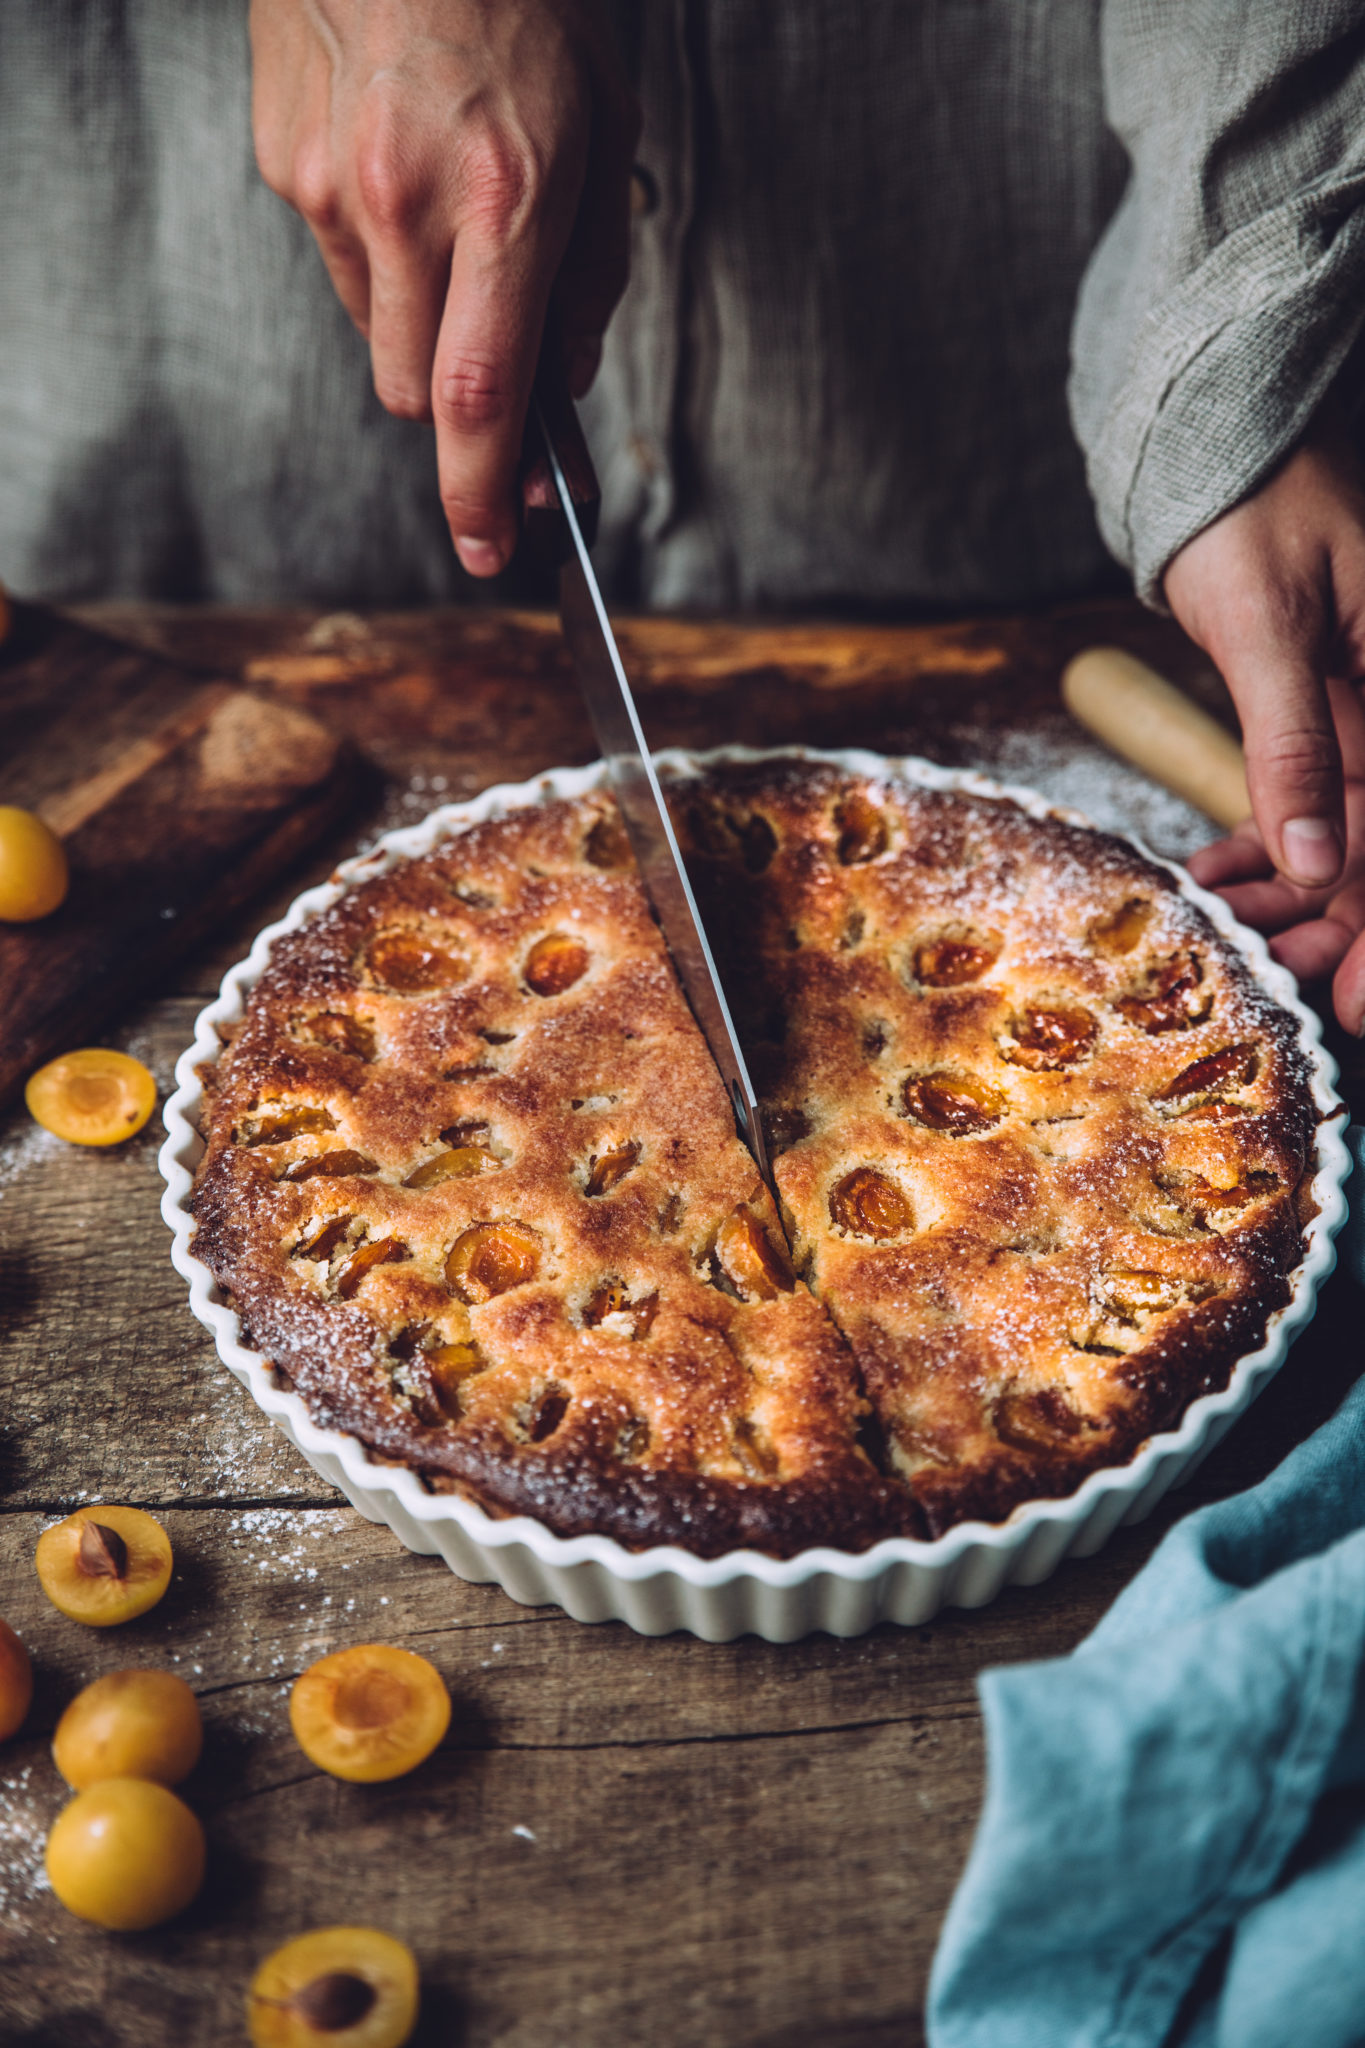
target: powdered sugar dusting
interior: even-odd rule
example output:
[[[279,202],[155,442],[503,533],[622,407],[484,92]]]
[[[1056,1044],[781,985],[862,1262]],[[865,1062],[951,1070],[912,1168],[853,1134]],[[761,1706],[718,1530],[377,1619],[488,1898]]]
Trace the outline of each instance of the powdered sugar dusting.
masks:
[[[0,1143],[0,1201],[4,1198],[29,1171],[49,1159],[62,1148],[63,1141],[35,1123],[24,1121],[18,1122],[13,1134],[6,1142]]]
[[[0,1920],[22,1925],[26,1919],[22,1909],[50,1887],[44,1863],[46,1834],[59,1805],[54,1773],[46,1770],[34,1784],[34,1765],[27,1764],[0,1777]]]
[[[1052,801],[1076,808],[1103,830],[1134,833],[1161,856],[1181,861],[1218,836],[1218,829],[1202,812],[1164,789],[1059,715],[1027,729],[975,726],[950,728],[947,736],[961,759],[1000,780],[1028,785]]]

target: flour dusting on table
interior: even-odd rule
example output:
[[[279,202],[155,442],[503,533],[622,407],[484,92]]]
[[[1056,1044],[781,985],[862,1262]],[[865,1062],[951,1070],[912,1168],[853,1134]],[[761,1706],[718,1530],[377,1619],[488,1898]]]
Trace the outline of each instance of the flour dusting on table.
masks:
[[[33,1765],[27,1764],[0,1777],[0,1919],[23,1923],[22,1908],[50,1887],[44,1863],[46,1834],[60,1804],[54,1772],[43,1773],[36,1788],[32,1785]]]
[[[1164,789],[1081,731],[1073,722],[1059,715],[1027,729],[974,726],[951,727],[944,736],[952,742],[953,758],[997,779],[1030,787],[1057,803],[1074,807],[1104,830],[1134,833],[1157,854],[1182,862],[1221,834],[1205,814]]]

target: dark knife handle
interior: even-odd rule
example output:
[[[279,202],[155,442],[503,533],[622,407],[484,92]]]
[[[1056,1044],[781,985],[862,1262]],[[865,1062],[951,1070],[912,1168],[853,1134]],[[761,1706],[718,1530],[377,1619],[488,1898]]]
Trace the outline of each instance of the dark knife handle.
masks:
[[[591,546],[596,536],[600,506],[600,487],[567,384],[561,371],[551,372],[543,361],[536,380],[535,394],[554,444],[586,543]],[[523,543],[536,561],[554,568],[565,561],[571,550],[569,534],[533,405],[528,412],[520,475]]]

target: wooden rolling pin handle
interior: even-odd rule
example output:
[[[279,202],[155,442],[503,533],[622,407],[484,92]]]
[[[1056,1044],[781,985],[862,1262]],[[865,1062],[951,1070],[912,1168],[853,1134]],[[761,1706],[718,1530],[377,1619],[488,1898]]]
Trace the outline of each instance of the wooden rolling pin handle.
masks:
[[[1113,750],[1229,830],[1251,815],[1242,748],[1236,739],[1182,692],[1131,654],[1114,647],[1094,647],[1076,656],[1062,673],[1062,697],[1072,716]]]

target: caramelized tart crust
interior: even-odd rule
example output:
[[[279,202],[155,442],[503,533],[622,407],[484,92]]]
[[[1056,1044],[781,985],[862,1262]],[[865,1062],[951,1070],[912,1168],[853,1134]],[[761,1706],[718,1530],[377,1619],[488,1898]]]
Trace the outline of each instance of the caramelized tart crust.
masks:
[[[1122,842],[992,801],[792,761],[673,780],[669,797],[766,1107],[782,1213],[759,1181],[645,903],[608,796],[546,803],[456,833],[429,856],[399,863],[277,943],[230,1048],[206,1073],[208,1144],[195,1187],[196,1249],[234,1301],[248,1337],[302,1393],[316,1419],[496,1513],[529,1513],[562,1535],[598,1531],[635,1548],[668,1541],[708,1556],[742,1545],[785,1556],[817,1543],[858,1550],[887,1535],[933,1536],[968,1516],[998,1521],[1025,1499],[1069,1493],[1091,1469],[1122,1463],[1259,1341],[1299,1259],[1315,1113],[1294,1024],[1166,875]]]

